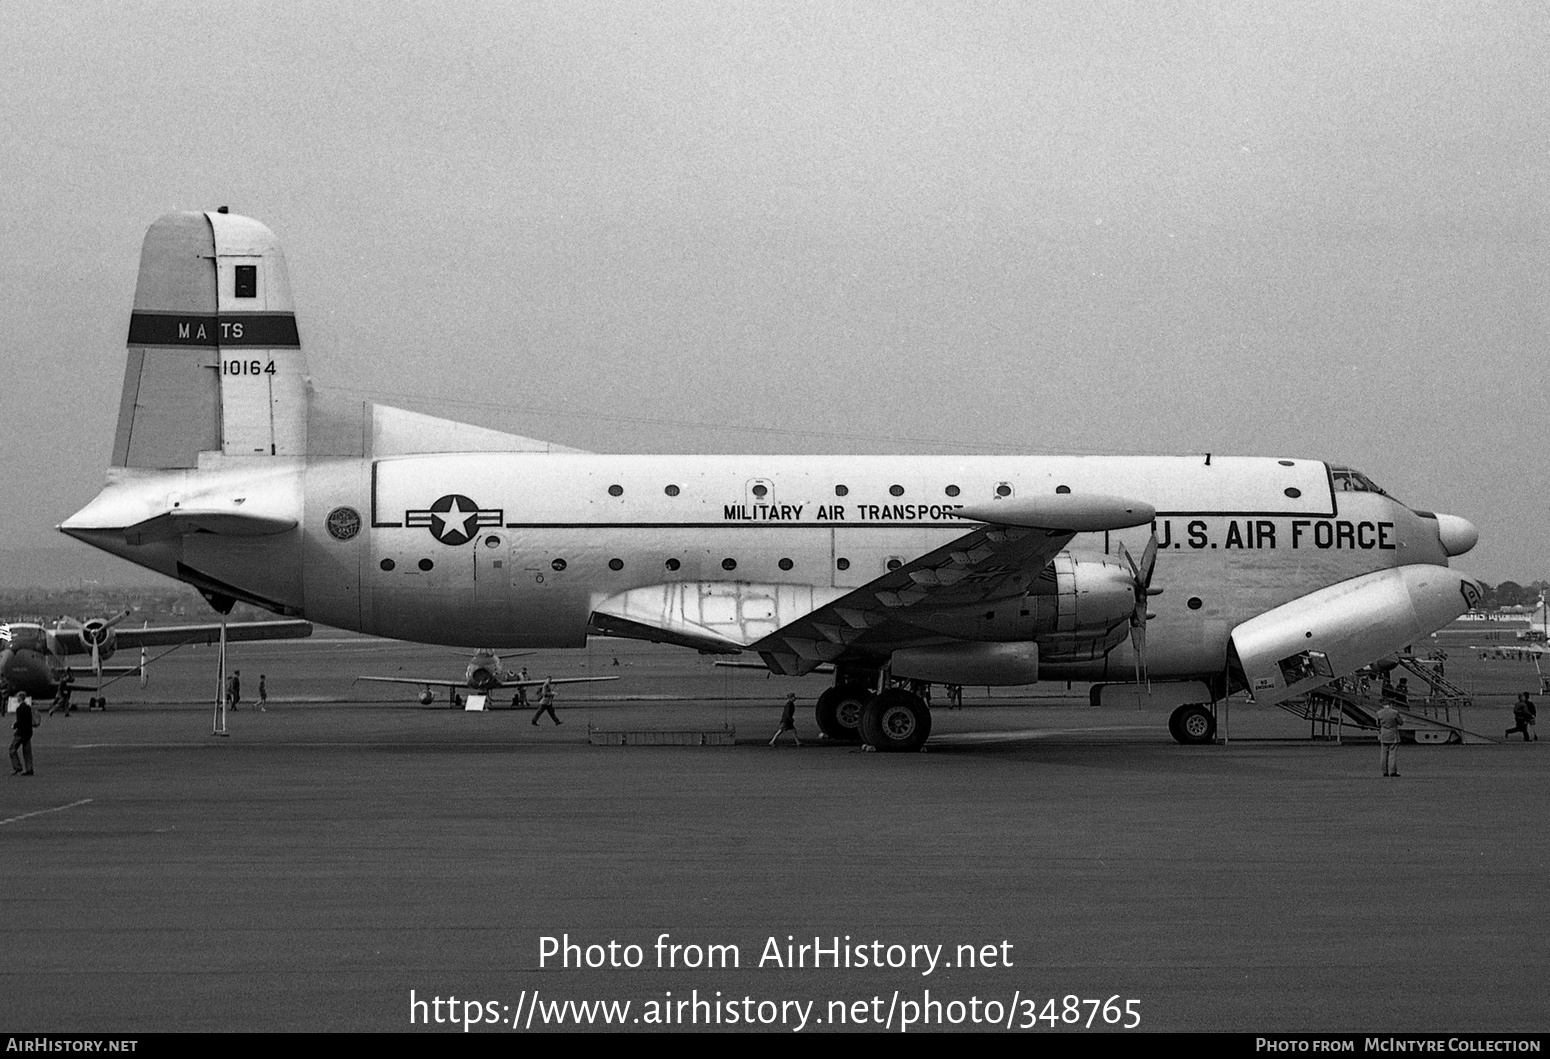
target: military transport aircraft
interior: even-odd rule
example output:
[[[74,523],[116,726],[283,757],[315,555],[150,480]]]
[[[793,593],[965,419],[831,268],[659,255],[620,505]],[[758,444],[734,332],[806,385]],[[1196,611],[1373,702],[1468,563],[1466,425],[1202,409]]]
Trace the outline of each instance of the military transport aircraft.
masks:
[[[90,707],[106,706],[106,699],[99,695],[102,677],[144,673],[145,665],[109,666],[102,664],[119,650],[219,642],[222,626],[218,623],[121,629],[116,626],[129,614],[128,610],[110,619],[94,619],[65,628],[62,624],[49,628],[39,624],[14,622],[0,626],[0,680],[10,693],[25,692],[37,700],[52,697],[62,683],[73,690],[76,681],[90,678],[99,685],[91,697]],[[226,623],[227,642],[304,638],[311,635],[312,623],[301,620]],[[71,666],[69,655],[90,654],[90,665],[79,672]]]
[[[241,599],[287,615],[390,637],[471,647],[583,647],[590,632],[640,638],[721,653],[753,652],[776,674],[804,674],[831,662],[835,683],[816,703],[822,731],[895,751],[922,747],[932,726],[926,702],[896,681],[1016,686],[1042,679],[1172,683],[1173,731],[1184,742],[1214,738],[1214,703],[1237,688],[1268,704],[1289,698],[1395,651],[1455,618],[1479,597],[1479,586],[1446,565],[1475,546],[1478,532],[1463,518],[1407,507],[1357,471],[1309,459],[1132,456],[766,456],[593,455],[526,438],[318,392],[310,388],[281,247],[259,222],[221,212],[167,214],[146,233],[128,336],[128,367],[106,488],[58,528],[75,538],[198,587],[218,609]]]
[[[516,689],[523,693],[527,689],[540,687],[546,682],[554,685],[619,680],[617,676],[601,676],[550,678],[526,678],[517,671],[504,668],[499,657],[489,650],[479,650],[472,655],[461,681],[456,680],[366,675],[356,677],[356,681],[417,685],[422,688],[419,698],[421,705],[430,705],[433,701],[432,687],[446,687],[449,703],[454,706],[459,704],[458,689],[485,695],[503,689]]]

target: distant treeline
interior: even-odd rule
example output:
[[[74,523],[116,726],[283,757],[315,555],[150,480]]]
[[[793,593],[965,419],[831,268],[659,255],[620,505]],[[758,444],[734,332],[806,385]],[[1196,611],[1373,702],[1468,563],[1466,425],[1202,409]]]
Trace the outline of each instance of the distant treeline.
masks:
[[[1534,581],[1524,585],[1511,581],[1505,581],[1495,586],[1487,584],[1482,585],[1485,594],[1477,609],[1486,610],[1514,606],[1530,606],[1536,604],[1542,593],[1550,589],[1550,581]]]
[[[96,618],[109,618],[126,610],[132,611],[124,624],[153,623],[203,623],[218,619],[218,615],[195,589],[185,584],[144,588],[118,587],[55,589],[36,588],[0,590],[0,621],[34,621],[51,624],[63,617],[84,621]],[[230,616],[231,620],[261,620],[274,617],[270,613],[239,602]]]

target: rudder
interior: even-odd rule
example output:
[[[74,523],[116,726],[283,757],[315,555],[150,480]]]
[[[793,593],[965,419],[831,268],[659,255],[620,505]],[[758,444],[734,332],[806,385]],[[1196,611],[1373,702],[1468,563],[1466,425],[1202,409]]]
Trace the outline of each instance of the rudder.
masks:
[[[306,454],[307,381],[283,252],[271,230],[251,218],[215,212],[168,214],[151,225],[144,240],[128,342],[128,359],[112,462],[118,467],[191,468],[198,465],[200,453],[220,452],[228,456],[298,456]]]

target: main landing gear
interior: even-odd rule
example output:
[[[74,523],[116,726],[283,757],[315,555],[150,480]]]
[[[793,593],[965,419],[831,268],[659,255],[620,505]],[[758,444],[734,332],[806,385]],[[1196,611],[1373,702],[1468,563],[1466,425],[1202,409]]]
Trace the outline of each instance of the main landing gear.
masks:
[[[931,716],[929,708],[920,696],[902,688],[886,688],[876,694],[863,684],[841,683],[820,694],[815,709],[815,718],[820,731],[835,742],[862,742],[880,751],[904,752],[922,749],[930,734]]]
[[[1174,710],[1169,719],[1169,731],[1178,743],[1188,745],[1199,745],[1213,743],[1216,731],[1216,720],[1212,711],[1206,704],[1193,703],[1183,705]]]
[[[825,736],[836,742],[854,743],[861,741],[860,718],[866,704],[873,694],[870,689],[860,685],[840,684],[825,691],[818,697],[815,708],[815,719],[818,727]]]

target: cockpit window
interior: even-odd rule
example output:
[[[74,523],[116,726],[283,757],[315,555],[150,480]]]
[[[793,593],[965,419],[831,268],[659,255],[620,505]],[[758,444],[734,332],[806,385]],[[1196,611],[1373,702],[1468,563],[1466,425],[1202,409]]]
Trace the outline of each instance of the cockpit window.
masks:
[[[1388,496],[1386,492],[1363,473],[1353,468],[1333,466],[1330,468],[1335,490],[1345,492],[1365,492]]]

